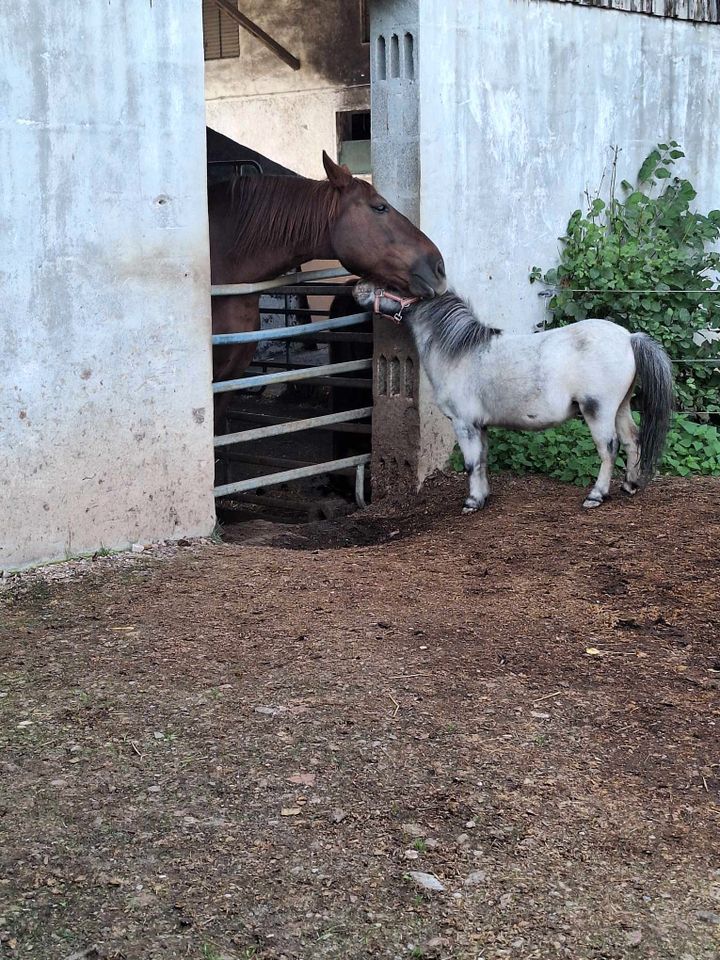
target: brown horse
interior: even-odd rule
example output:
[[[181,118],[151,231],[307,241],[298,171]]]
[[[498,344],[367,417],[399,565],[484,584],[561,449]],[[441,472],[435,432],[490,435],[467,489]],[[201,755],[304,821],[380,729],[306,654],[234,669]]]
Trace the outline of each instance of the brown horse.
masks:
[[[370,184],[353,177],[346,166],[338,166],[323,152],[323,163],[329,179],[322,181],[280,176],[248,176],[209,185],[209,206],[211,278],[213,285],[267,280],[312,259],[339,260],[347,270],[383,285],[429,299],[447,288],[443,259],[437,247],[417,228],[380,196]],[[259,329],[258,295],[238,297],[214,297],[212,305],[213,334],[245,332]],[[214,380],[238,379],[254,357],[256,343],[214,347]],[[230,397],[225,392],[216,397],[215,413],[217,429]]]

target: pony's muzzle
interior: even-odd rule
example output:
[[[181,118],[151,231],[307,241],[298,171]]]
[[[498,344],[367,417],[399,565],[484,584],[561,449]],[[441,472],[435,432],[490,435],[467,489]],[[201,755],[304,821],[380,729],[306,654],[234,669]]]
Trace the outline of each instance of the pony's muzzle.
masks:
[[[418,259],[411,268],[409,288],[411,293],[422,298],[430,298],[445,293],[447,289],[446,273],[443,259],[435,253]]]
[[[373,283],[367,280],[360,280],[355,285],[353,289],[353,297],[359,305],[366,307],[370,307],[374,304],[375,291],[375,287]]]

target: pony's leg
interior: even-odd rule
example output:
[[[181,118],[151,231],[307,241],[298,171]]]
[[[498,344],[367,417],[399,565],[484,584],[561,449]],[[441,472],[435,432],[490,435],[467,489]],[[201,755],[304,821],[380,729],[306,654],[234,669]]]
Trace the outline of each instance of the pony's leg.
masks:
[[[616,417],[616,427],[617,433],[626,453],[626,469],[625,478],[621,485],[622,490],[631,495],[635,494],[639,488],[638,480],[639,472],[639,448],[638,444],[639,432],[631,414],[630,397],[631,391],[623,401],[618,410]]]
[[[618,439],[615,430],[615,416],[607,416],[597,409],[597,403],[584,408],[581,403],[581,410],[590,430],[601,460],[601,466],[596,482],[583,503],[583,507],[592,508],[600,506],[608,496],[615,462],[619,447]]]
[[[464,503],[463,513],[471,513],[483,508],[489,492],[486,466],[487,462],[487,432],[484,428],[462,422],[454,421],[455,430],[469,476],[469,494]]]

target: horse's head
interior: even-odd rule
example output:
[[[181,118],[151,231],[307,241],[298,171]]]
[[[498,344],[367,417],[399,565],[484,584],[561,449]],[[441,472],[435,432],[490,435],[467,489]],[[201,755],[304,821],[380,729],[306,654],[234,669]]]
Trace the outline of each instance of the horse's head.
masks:
[[[368,183],[353,177],[346,166],[338,166],[323,152],[323,163],[331,184],[338,194],[338,207],[330,231],[331,241],[336,255],[345,267],[358,275],[371,278],[381,284],[405,294],[411,293],[422,298],[432,298],[448,289],[442,255],[431,240],[395,209]]]

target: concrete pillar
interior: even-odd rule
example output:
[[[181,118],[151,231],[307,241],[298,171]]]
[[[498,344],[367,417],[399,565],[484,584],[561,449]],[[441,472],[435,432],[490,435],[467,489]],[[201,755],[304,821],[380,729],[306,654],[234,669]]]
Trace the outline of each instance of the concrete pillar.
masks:
[[[418,0],[377,0],[371,6],[371,96],[373,181],[379,192],[412,221],[420,226],[420,201],[421,179],[419,69]],[[374,344],[373,493],[375,499],[416,491],[429,474],[446,463],[453,441],[451,426],[433,404],[431,387],[420,365],[413,341],[407,329],[383,318],[375,318]]]

